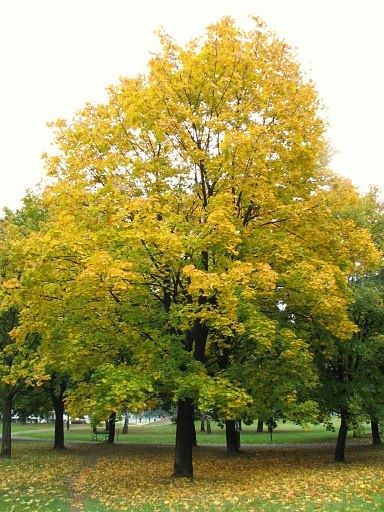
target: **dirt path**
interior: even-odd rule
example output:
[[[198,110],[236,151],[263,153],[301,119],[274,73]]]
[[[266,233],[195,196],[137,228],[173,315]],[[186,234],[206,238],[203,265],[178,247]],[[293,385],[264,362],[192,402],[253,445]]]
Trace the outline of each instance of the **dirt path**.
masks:
[[[77,475],[68,478],[66,482],[67,487],[70,493],[70,512],[85,512],[85,506],[83,501],[84,497],[82,491],[76,486],[77,480]],[[84,469],[90,468],[96,465],[98,459],[98,455],[92,451],[88,451],[84,456],[83,460],[84,462]]]

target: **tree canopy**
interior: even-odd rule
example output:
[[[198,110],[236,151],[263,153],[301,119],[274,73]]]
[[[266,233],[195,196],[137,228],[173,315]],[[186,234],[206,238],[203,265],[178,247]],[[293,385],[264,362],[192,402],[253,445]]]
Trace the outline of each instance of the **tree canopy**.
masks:
[[[140,399],[137,408],[143,407],[148,399],[160,401],[166,395],[179,405],[175,475],[192,476],[190,438],[181,435],[194,407],[218,411],[222,418],[234,419],[263,398],[275,354],[283,372],[293,378],[276,383],[277,402],[296,413],[309,388],[317,382],[307,337],[313,327],[341,340],[350,338],[357,328],[347,312],[353,298],[348,285],[348,276],[362,274],[377,264],[379,254],[368,230],[346,214],[361,201],[351,183],[332,174],[327,167],[327,149],[316,90],[304,77],[288,45],[274,36],[258,18],[250,31],[243,31],[228,17],[207,28],[205,35],[180,48],[167,34],[160,34],[162,50],[149,62],[147,75],[124,79],[108,89],[108,102],[98,105],[87,104],[71,122],[60,120],[53,124],[58,153],[44,156],[51,183],[42,194],[47,217],[39,232],[33,232],[19,247],[27,269],[13,291],[19,297],[21,326],[14,334],[22,340],[31,330],[39,332],[43,349],[56,356],[65,371],[95,386],[92,400],[95,415],[109,405],[111,412],[126,401],[126,392],[134,391]],[[246,372],[240,375],[241,364],[245,364]],[[112,394],[120,389],[115,402]]]

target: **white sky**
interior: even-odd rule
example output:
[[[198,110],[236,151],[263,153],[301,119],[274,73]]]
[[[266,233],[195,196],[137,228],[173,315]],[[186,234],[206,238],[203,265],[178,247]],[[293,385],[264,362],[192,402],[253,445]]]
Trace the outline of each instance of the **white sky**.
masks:
[[[351,179],[364,190],[370,183],[384,187],[383,142],[384,102],[384,32],[383,28],[384,0],[140,0],[136,2],[132,0],[0,0],[0,140],[1,148],[0,171],[0,206],[17,207],[27,188],[33,187],[45,174],[39,157],[43,151],[50,151],[51,135],[46,123],[59,117],[70,118],[87,101],[103,101],[105,88],[123,76],[144,72],[150,53],[157,50],[155,30],[162,26],[181,43],[202,33],[206,26],[228,14],[244,25],[249,15],[261,16],[270,28],[297,49],[299,59],[317,85],[320,96],[327,109],[327,118],[330,125],[328,135],[332,145],[337,152],[332,161],[333,169]]]

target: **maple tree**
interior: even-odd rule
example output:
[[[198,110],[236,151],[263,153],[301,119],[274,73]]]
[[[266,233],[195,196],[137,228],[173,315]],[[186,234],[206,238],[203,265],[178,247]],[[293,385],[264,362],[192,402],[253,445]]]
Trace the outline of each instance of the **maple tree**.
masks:
[[[0,280],[1,284],[0,297],[0,391],[2,402],[2,411],[3,419],[1,457],[11,457],[11,427],[12,411],[15,398],[26,386],[40,385],[46,378],[43,360],[38,353],[39,337],[38,332],[28,331],[21,343],[14,339],[10,334],[19,327],[19,318],[20,306],[13,292],[19,286],[24,267],[23,261],[18,250],[19,244],[23,243],[33,229],[36,229],[41,218],[41,212],[34,197],[30,195],[24,199],[24,207],[15,213],[5,210],[5,217],[0,220]]]
[[[361,347],[359,351],[360,359],[355,365],[358,372],[357,383],[360,397],[359,404],[364,416],[370,420],[373,444],[381,444],[379,424],[384,418],[384,383],[383,379],[384,373],[383,347],[384,315],[384,293],[383,270],[382,270],[368,276],[357,284],[356,297],[353,313],[356,323],[360,327],[359,338]]]
[[[351,275],[349,279],[350,291],[354,299],[349,309],[350,316],[357,328],[350,338],[341,342],[337,339],[331,339],[318,329],[316,334],[318,341],[314,350],[320,378],[320,385],[316,391],[323,411],[339,414],[340,426],[335,451],[335,460],[345,461],[345,447],[347,432],[363,421],[370,420],[372,425],[373,444],[380,444],[380,439],[378,423],[382,420],[384,411],[383,378],[384,360],[383,362],[384,297],[382,261],[378,261],[377,267],[369,272],[360,271]],[[384,227],[383,205],[379,198],[377,190],[373,189],[351,208],[347,204],[342,214],[370,231],[374,242],[378,249],[382,251]]]
[[[320,384],[315,393],[322,411],[329,413],[336,413],[340,418],[340,426],[335,451],[335,460],[343,462],[345,458],[345,448],[347,432],[367,420],[371,420],[374,445],[380,443],[378,424],[382,419],[384,410],[383,379],[383,299],[382,272],[377,275],[360,279],[352,286],[356,300],[351,311],[351,315],[359,329],[350,339],[345,341],[335,340],[333,344],[320,344],[316,354],[316,361],[319,368]]]
[[[359,196],[350,184],[332,175],[326,168],[327,150],[316,91],[310,82],[305,81],[288,45],[269,32],[261,21],[255,18],[253,30],[243,31],[228,17],[207,28],[205,36],[180,47],[167,34],[160,34],[162,51],[150,61],[147,76],[123,79],[110,89],[107,104],[85,106],[70,123],[60,120],[54,124],[57,154],[44,157],[51,182],[43,197],[49,215],[43,230],[30,236],[24,247],[29,269],[18,292],[25,306],[20,313],[21,325],[15,335],[21,340],[31,328],[41,333],[44,349],[62,356],[62,368],[78,380],[93,374],[89,395],[95,416],[127,407],[127,390],[138,390],[138,409],[167,395],[178,406],[174,475],[192,477],[193,408],[233,421],[241,416],[265,394],[268,363],[259,374],[261,385],[257,386],[257,357],[267,360],[282,347],[282,369],[291,368],[291,383],[280,387],[276,376],[276,400],[293,410],[299,398],[298,388],[311,386],[310,356],[296,357],[305,346],[293,322],[280,323],[279,308],[304,316],[330,334],[345,340],[356,330],[346,311],[351,300],[346,279],[356,268],[367,269],[378,257],[368,231],[336,213],[341,204],[354,204]],[[239,375],[240,353],[244,358],[250,345],[246,381]],[[97,391],[109,388],[107,397]]]
[[[14,401],[12,410],[14,415],[17,416],[19,424],[26,424],[30,418],[36,417],[43,418],[46,420],[50,420],[52,416],[52,406],[49,394],[44,385],[37,387],[25,387],[17,394]]]

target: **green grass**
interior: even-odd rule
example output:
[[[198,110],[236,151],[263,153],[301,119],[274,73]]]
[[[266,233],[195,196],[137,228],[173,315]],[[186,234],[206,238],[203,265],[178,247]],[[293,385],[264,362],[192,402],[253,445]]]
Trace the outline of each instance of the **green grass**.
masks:
[[[52,430],[52,429],[54,425],[53,423],[44,423],[36,424],[34,423],[28,424],[12,423],[12,434],[17,433],[21,431],[28,430],[33,431],[38,429],[39,430]],[[0,423],[0,433],[2,430],[2,426]]]
[[[13,447],[13,458],[1,460],[0,499],[0,510],[10,512],[27,512],[31,511],[44,512],[71,512],[70,500],[71,494],[68,488],[68,482],[72,472],[79,469],[79,464],[70,453],[59,454],[52,451],[46,444],[16,442]]]
[[[384,450],[365,445],[349,445],[347,450],[348,464],[336,464],[332,462],[332,448],[325,445],[321,447],[283,446],[276,449],[249,447],[238,457],[228,456],[222,447],[198,447],[194,453],[195,480],[174,479],[170,476],[173,459],[172,447],[123,445],[113,446],[100,443],[74,444],[62,452],[54,452],[48,443],[18,441],[14,443],[13,459],[0,461],[1,474],[0,485],[0,512],[67,512],[78,510],[85,512],[179,512],[187,510],[203,512],[317,512],[350,512],[384,510]]]
[[[7,492],[3,493],[0,493],[0,510],[10,512],[40,511],[49,512],[70,512],[71,508],[69,502],[63,500],[55,497],[48,499],[44,493],[35,493],[31,496],[26,492],[28,488],[19,487],[12,493]]]
[[[251,509],[260,512],[277,512],[286,511],[295,512],[301,510],[308,512],[360,512],[376,510],[384,510],[384,497],[378,493],[371,496],[369,502],[359,497],[354,497],[341,493],[327,505],[326,503],[314,505],[301,505],[300,509],[297,508],[297,504],[280,504],[276,501],[275,503],[269,502],[262,500],[247,501],[246,503],[238,502],[234,505],[225,505],[220,509],[224,512],[249,512]],[[212,507],[209,511],[216,512],[218,508]],[[95,509],[95,512],[103,512],[103,509]]]
[[[272,439],[272,444],[282,444],[332,442],[336,440],[338,424],[335,420],[335,432],[327,431],[323,425],[313,425],[308,429],[303,429],[299,426],[289,422],[279,424],[273,434]],[[130,425],[128,435],[121,434],[121,425],[117,424],[116,435],[116,443],[162,444],[173,444],[175,439],[175,424],[162,424],[150,423],[142,425]],[[54,428],[53,424],[25,425],[13,424],[12,430],[15,437],[24,437],[45,440],[53,440]],[[210,444],[225,444],[225,430],[220,428],[216,423],[212,422],[212,435],[200,431],[200,422],[196,421],[197,441],[199,445]],[[254,444],[271,444],[269,432],[256,433],[256,424],[249,426],[244,425],[241,434],[241,445]],[[80,441],[84,442],[91,441],[91,427],[87,425],[71,425],[69,430],[64,432],[66,441]]]

